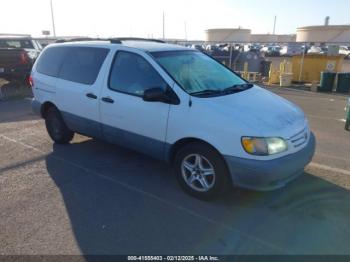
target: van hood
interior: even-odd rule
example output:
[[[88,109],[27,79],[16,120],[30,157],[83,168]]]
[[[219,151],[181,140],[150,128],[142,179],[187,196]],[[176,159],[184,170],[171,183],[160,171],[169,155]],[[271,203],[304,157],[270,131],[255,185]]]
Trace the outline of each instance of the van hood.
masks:
[[[209,106],[215,115],[219,114],[218,117],[223,117],[229,124],[231,122],[242,124],[248,128],[246,136],[261,136],[266,137],[277,136],[287,139],[304,129],[307,125],[307,121],[303,112],[299,107],[285,99],[275,94],[260,87],[255,86],[242,92],[224,96],[207,98],[198,98],[201,99],[206,100],[205,106]]]

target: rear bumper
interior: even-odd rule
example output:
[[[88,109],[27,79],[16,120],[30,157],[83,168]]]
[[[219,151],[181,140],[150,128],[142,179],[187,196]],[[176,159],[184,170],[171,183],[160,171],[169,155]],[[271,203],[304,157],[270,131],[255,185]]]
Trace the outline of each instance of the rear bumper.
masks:
[[[41,117],[42,116],[41,113],[41,103],[36,100],[35,99],[34,97],[31,102],[31,105],[33,113]]]
[[[272,160],[265,161],[246,159],[229,156],[225,156],[225,159],[228,165],[234,185],[245,188],[261,191],[267,191],[277,189],[285,186],[289,182],[303,174],[305,166],[310,163],[315,152],[316,142],[314,134],[312,132],[308,144],[302,149],[296,153]]]
[[[23,78],[31,73],[31,69],[32,67],[31,65],[17,66],[8,67],[4,67],[0,65],[0,69],[1,67],[2,69],[0,72],[0,78],[11,79]]]

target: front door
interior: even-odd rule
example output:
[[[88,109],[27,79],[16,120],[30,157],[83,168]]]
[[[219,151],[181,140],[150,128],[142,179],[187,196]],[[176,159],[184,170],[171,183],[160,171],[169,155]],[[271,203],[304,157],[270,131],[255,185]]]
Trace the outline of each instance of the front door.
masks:
[[[168,116],[170,105],[162,102],[147,102],[142,99],[144,90],[151,88],[158,87],[165,89],[168,85],[144,55],[128,51],[117,51],[112,64],[110,74],[101,95],[100,110],[100,117],[102,125],[103,134],[108,141],[133,149],[160,159],[164,159],[165,140]]]

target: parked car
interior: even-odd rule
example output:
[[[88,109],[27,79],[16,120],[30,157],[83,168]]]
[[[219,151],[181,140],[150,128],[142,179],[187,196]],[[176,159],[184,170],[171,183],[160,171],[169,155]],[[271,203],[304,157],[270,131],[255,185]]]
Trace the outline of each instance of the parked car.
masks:
[[[339,49],[339,54],[343,55],[347,58],[349,58],[350,56],[350,48],[346,46],[340,46]]]
[[[192,49],[196,49],[202,52],[206,51],[205,50],[204,46],[202,45],[197,44],[193,44],[191,47]]]
[[[261,54],[262,53],[266,55],[265,56],[271,57],[280,56],[280,52],[281,48],[280,46],[266,46],[260,49]]]
[[[245,46],[244,44],[243,51],[246,52],[259,52],[261,48],[261,46],[256,44],[246,44]]]
[[[54,142],[67,145],[73,138],[75,132],[110,142],[144,153],[156,158],[172,163],[174,172],[182,188],[193,196],[204,199],[210,199],[230,189],[232,185],[257,190],[271,190],[285,186],[290,181],[301,175],[305,166],[310,162],[315,150],[315,139],[304,114],[300,108],[288,101],[262,88],[249,83],[220,63],[203,53],[196,50],[170,44],[142,41],[109,41],[56,44],[48,46],[40,56],[33,67],[31,79],[34,96],[32,104],[34,111],[44,118],[48,133]]]
[[[290,44],[283,46],[280,51],[280,56],[288,56],[299,55],[303,53],[304,47],[302,45],[296,44]]]
[[[4,36],[0,36],[0,48],[19,48],[23,49],[27,52],[29,57],[33,60],[35,60],[43,49],[40,43],[36,40],[30,37],[25,37],[19,36],[21,37],[11,36],[8,37]]]
[[[205,51],[208,51],[209,52],[218,50],[218,47],[215,45],[210,44],[205,46]],[[199,49],[197,48],[196,48],[197,50]]]
[[[9,81],[13,80],[26,81],[31,71],[33,65],[41,50],[40,44],[36,41],[28,37],[27,38],[21,37],[0,37],[0,78],[3,78]]]
[[[327,54],[328,49],[327,48],[327,47],[311,46],[309,50],[306,52],[309,54]]]

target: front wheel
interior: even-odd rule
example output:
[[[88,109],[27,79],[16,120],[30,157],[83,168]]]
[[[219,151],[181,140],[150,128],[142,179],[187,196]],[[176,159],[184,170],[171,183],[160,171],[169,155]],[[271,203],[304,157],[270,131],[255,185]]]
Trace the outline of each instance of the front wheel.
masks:
[[[209,146],[199,143],[192,143],[182,148],[176,155],[174,163],[174,167],[177,179],[184,191],[197,198],[205,200],[210,200],[226,192],[231,187],[231,182],[226,164],[219,153]]]
[[[50,107],[46,113],[45,116],[45,122],[47,130],[49,135],[53,141],[59,144],[66,144],[70,142],[73,139],[74,133],[73,131],[69,130],[64,121],[58,109],[54,107]]]

